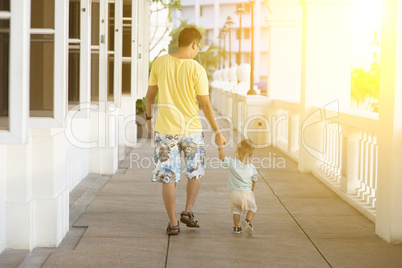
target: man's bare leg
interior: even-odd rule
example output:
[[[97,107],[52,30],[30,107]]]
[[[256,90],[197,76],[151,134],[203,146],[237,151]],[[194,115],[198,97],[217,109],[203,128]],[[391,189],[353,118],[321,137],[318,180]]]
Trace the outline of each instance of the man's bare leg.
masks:
[[[201,179],[188,179],[187,184],[187,193],[186,202],[185,211],[190,212],[192,212],[192,208],[196,199],[199,189],[201,181]]]
[[[176,226],[178,223],[175,213],[176,207],[176,192],[175,183],[173,182],[171,183],[163,183],[162,188],[162,194],[165,206],[169,219],[170,226]]]

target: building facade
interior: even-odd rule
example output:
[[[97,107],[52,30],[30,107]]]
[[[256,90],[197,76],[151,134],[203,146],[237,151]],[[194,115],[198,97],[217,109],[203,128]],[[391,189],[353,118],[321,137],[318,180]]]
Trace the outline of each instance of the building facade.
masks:
[[[147,0],[37,0],[33,1],[19,0],[7,0],[0,3],[0,71],[1,75],[0,88],[0,253],[4,248],[31,249],[38,247],[56,247],[62,240],[69,229],[69,193],[88,173],[115,174],[119,161],[124,159],[126,146],[136,145],[135,101],[145,96],[147,86],[149,54],[149,9]]]
[[[401,181],[402,137],[402,121],[398,119],[402,112],[402,76],[400,75],[402,63],[402,0],[382,0],[381,31],[379,50],[381,57],[379,65],[381,72],[379,84],[379,113],[352,109],[350,105],[351,93],[351,46],[353,1],[335,0],[269,0],[272,14],[268,17],[270,36],[268,96],[251,96],[230,90],[233,85],[224,77],[215,74],[212,86],[212,94],[213,106],[217,111],[233,121],[232,125],[243,135],[262,147],[271,146],[277,148],[296,162],[298,170],[303,173],[311,173],[319,180],[374,223],[376,234],[388,242],[398,244],[402,243],[402,185]],[[338,217],[325,218],[325,225],[329,227],[344,228]],[[353,221],[347,221],[347,226],[353,226]]]
[[[180,24],[180,20],[184,20],[197,26],[206,29],[202,40],[206,46],[213,44],[217,46],[221,45],[222,49],[225,47],[226,53],[226,58],[223,64],[224,68],[230,66],[230,61],[233,66],[239,63],[250,63],[251,43],[251,12],[249,2],[244,0],[227,0],[223,1],[217,0],[181,0],[182,10],[175,10],[173,13],[173,21],[176,27]],[[267,81],[268,69],[269,32],[265,17],[270,14],[269,6],[266,1],[260,0],[256,0],[254,8],[254,32],[255,74],[255,81]],[[226,33],[225,40],[219,40],[219,32],[224,26],[229,15],[235,23],[230,26],[230,41],[229,38],[229,33]],[[240,19],[235,13],[239,5],[243,6],[246,12],[241,20],[241,32],[240,29]],[[239,52],[239,45],[242,50]],[[229,45],[231,54],[229,54]]]
[[[173,30],[173,25],[170,20],[169,17],[170,8],[167,4],[159,2],[155,2],[150,5],[150,20],[149,51],[150,56],[149,57],[150,61],[153,61],[156,57],[164,55],[168,53],[168,48],[172,38],[169,33]],[[167,2],[166,0],[162,2]]]

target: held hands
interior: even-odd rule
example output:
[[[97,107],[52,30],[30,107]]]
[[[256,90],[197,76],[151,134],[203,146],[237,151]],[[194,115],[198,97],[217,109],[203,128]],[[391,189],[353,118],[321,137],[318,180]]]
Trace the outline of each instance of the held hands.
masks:
[[[224,160],[225,156],[224,148],[220,148],[218,149],[219,151],[219,158],[222,162]]]
[[[219,149],[224,147],[225,144],[226,146],[226,141],[222,133],[220,132],[218,132],[215,137],[215,143]]]
[[[226,141],[224,137],[221,132],[216,133],[215,142],[218,148],[219,152],[219,158],[222,162],[223,161],[225,157],[224,146],[226,143]]]

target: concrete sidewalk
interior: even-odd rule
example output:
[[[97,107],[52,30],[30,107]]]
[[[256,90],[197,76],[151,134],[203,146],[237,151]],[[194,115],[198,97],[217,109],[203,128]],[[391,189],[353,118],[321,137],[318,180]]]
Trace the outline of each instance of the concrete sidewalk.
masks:
[[[257,149],[255,157],[270,159],[272,166],[274,161],[284,163],[286,168],[259,168],[259,176],[255,191],[258,210],[253,223],[255,234],[250,238],[246,232],[234,235],[232,217],[228,210],[229,191],[226,187],[228,171],[209,162],[194,209],[195,217],[201,224],[201,229],[190,229],[181,224],[181,233],[177,236],[168,236],[165,231],[168,221],[161,195],[161,184],[150,182],[152,167],[153,150],[149,139],[143,147],[128,151],[127,160],[121,163],[118,174],[110,177],[92,177],[71,193],[71,231],[58,249],[36,249],[30,254],[19,251],[7,251],[0,255],[0,267],[207,267],[391,267],[402,267],[402,245],[389,245],[375,234],[373,224],[311,175],[299,173],[295,162],[273,148]],[[186,179],[182,179],[177,185],[177,214],[184,210],[185,200]],[[217,157],[217,150],[210,147],[207,151],[207,158]],[[228,148],[225,154],[233,156],[234,148]],[[136,167],[141,161],[145,168]],[[206,135],[205,139],[209,144],[210,136]],[[21,260],[15,260],[18,253]]]

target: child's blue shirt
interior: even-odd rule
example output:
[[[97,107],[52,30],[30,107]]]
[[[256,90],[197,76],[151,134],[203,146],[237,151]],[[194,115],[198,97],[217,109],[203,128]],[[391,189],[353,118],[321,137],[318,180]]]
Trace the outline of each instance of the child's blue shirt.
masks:
[[[228,188],[234,190],[252,190],[252,181],[257,181],[257,171],[254,165],[250,163],[246,165],[237,159],[234,159],[229,157],[225,157],[223,162],[223,166],[229,167],[229,173]]]

